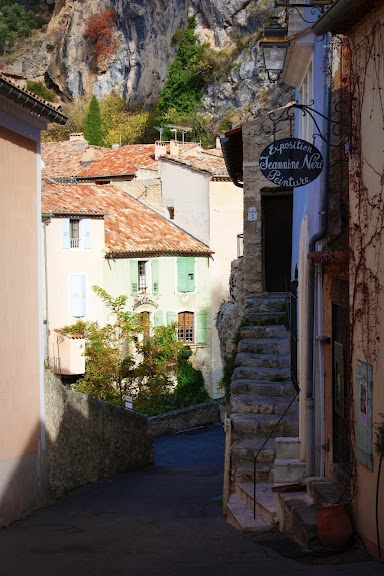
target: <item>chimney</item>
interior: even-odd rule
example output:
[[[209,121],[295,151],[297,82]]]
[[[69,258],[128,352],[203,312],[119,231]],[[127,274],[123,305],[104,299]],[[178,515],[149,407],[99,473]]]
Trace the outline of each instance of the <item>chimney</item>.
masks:
[[[85,141],[84,134],[82,133],[71,133],[69,136],[69,140],[72,141]]]
[[[170,155],[177,156],[179,156],[179,142],[176,140],[170,140]]]
[[[167,142],[157,141],[155,143],[155,159],[156,161],[159,157],[164,156],[167,154]]]

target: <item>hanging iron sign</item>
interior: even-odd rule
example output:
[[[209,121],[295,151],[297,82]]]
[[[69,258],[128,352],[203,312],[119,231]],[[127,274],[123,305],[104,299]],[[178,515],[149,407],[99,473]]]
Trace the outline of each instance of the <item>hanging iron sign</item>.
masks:
[[[276,141],[268,145],[261,154],[259,161],[260,169],[264,176],[278,186],[293,187],[298,187],[306,185],[317,178],[321,172],[323,167],[323,158],[321,152],[313,145],[309,142],[298,138],[285,138]]]

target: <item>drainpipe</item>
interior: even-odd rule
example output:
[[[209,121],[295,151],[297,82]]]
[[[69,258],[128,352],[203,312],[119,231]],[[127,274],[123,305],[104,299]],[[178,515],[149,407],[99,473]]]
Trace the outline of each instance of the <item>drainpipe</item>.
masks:
[[[307,367],[307,375],[305,405],[305,428],[306,450],[306,474],[308,477],[313,475],[314,471],[315,449],[314,451],[315,424],[314,417],[314,381],[315,377],[314,368],[314,317],[315,311],[314,302],[315,268],[313,262],[310,262],[309,269],[308,296],[307,327],[308,340]],[[326,235],[328,227],[328,188],[329,166],[329,144],[325,144],[324,166],[321,178],[320,225],[319,231],[311,237],[309,244],[309,254],[315,251],[317,242]],[[331,82],[330,78],[326,78],[326,85],[324,95],[324,114],[327,118],[327,134],[329,139],[330,130],[331,88]],[[328,33],[326,45],[329,51],[330,36]]]
[[[47,225],[51,222],[51,217],[43,222],[44,238],[44,259],[45,293],[45,309],[46,331],[46,361],[49,367],[50,358],[49,355],[49,332],[48,309],[49,311],[48,302],[48,289],[47,266],[47,244],[46,229]]]

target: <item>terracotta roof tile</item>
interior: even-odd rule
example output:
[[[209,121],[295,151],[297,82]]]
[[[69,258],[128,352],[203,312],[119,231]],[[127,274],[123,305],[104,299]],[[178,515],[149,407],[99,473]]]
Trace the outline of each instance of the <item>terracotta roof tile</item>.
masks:
[[[193,168],[193,169],[207,172],[213,175],[213,176],[228,177],[228,173],[223,156],[222,151],[218,149],[213,149],[211,150],[202,150],[195,155],[185,155],[182,153],[178,156],[169,155],[161,157],[167,161],[171,161],[177,163]]]
[[[157,168],[157,160],[155,160],[155,144],[137,144],[135,145],[127,145],[111,151],[111,153],[97,161],[83,167],[77,172],[77,176],[82,177],[111,176],[124,175],[134,175],[140,167]]]
[[[109,148],[103,148],[95,146],[90,146],[86,140],[69,140],[57,142],[43,142],[41,145],[41,154],[44,165],[42,172],[42,178],[66,178],[75,177],[82,168],[82,161],[88,161],[93,157],[95,162],[101,158],[105,158],[114,151]]]
[[[105,242],[107,254],[114,257],[136,257],[140,255],[209,255],[213,252],[204,244],[146,206],[119,188],[112,185],[81,184],[64,184],[48,182],[42,182],[42,214],[72,215],[87,214],[104,215],[105,227]]]

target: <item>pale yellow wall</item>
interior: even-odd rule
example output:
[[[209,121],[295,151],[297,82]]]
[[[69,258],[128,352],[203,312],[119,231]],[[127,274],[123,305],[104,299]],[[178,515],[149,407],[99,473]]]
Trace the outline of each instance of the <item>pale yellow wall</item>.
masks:
[[[100,218],[91,219],[91,248],[87,249],[78,248],[68,249],[62,247],[62,219],[54,217],[46,224],[42,224],[44,234],[44,225],[46,236],[46,250],[47,256],[46,261],[43,265],[43,274],[47,273],[48,287],[49,355],[52,360],[62,354],[57,349],[57,334],[55,330],[74,323],[79,319],[70,316],[70,275],[78,273],[87,275],[87,315],[80,319],[104,322],[104,312],[102,302],[94,293],[92,289],[92,285],[103,286],[104,236],[104,220]],[[63,359],[62,369],[63,373],[72,373],[68,366],[72,361],[68,360],[67,350],[63,350]]]
[[[205,257],[199,257],[195,259],[195,292],[187,293],[177,293],[177,257],[162,257],[157,259],[159,263],[159,294],[151,294],[151,288],[147,292],[146,297],[152,301],[155,305],[147,304],[143,305],[138,308],[134,308],[135,301],[140,301],[140,295],[132,295],[130,291],[130,259],[106,260],[104,266],[104,288],[111,296],[116,297],[123,294],[128,296],[127,309],[138,312],[145,311],[150,312],[152,324],[154,320],[154,311],[163,311],[163,321],[166,325],[166,312],[176,312],[189,311],[195,313],[207,309],[207,343],[199,345],[195,344],[191,346],[194,352],[192,362],[196,368],[202,370],[207,389],[212,396],[213,391],[212,386],[211,353],[212,345],[212,332],[216,330],[212,323],[210,292],[210,267],[212,263]],[[143,257],[142,260],[151,260]]]
[[[368,247],[361,249],[352,234],[351,246],[355,253],[355,261],[358,261],[363,253],[367,267],[379,281],[380,285],[384,287],[383,252],[384,237],[383,212],[384,185],[382,178],[384,167],[383,144],[384,140],[383,123],[383,109],[378,95],[379,87],[384,85],[384,67],[378,65],[378,60],[369,59],[364,48],[364,37],[375,44],[369,48],[371,55],[382,53],[382,45],[384,34],[384,6],[371,17],[365,18],[350,40],[353,47],[352,73],[357,73],[357,61],[361,65],[364,93],[361,120],[359,124],[362,161],[361,179],[364,185],[363,196],[356,194],[356,173],[360,166],[353,161],[351,165],[352,181],[350,191],[351,226],[357,223],[361,231],[357,238],[363,238],[364,245],[373,234],[377,234],[375,241]],[[384,292],[379,293],[373,281],[369,282],[369,272],[361,268],[358,278],[368,282],[368,292],[360,301],[354,294],[355,269],[352,264],[350,271],[350,299],[352,316],[358,316],[361,310],[363,321],[358,320],[354,328],[353,365],[353,378],[355,378],[355,370],[356,360],[361,360],[373,365],[373,421],[378,422],[384,410],[384,387],[383,383],[384,365]],[[377,553],[377,544],[375,514],[376,510],[376,486],[379,460],[379,456],[375,453],[373,472],[358,463],[357,469],[359,494],[355,507],[358,531],[365,541],[370,553]],[[384,535],[384,470],[381,479],[379,505],[379,534]],[[372,33],[373,23],[378,23],[376,35]],[[368,201],[375,207],[365,211]],[[384,536],[381,536],[382,553],[384,553]]]
[[[40,363],[39,318],[40,308],[39,297],[38,238],[37,153],[37,143],[16,134],[4,128],[0,128],[1,189],[0,234],[2,281],[0,287],[0,313],[2,334],[0,348],[0,461],[37,451],[40,437]]]

